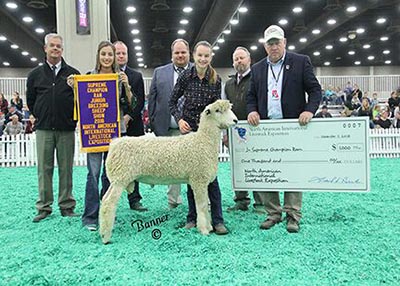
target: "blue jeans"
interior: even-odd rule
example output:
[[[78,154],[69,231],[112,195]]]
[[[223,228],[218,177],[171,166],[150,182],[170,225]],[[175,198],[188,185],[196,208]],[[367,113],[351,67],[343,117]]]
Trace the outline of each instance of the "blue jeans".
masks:
[[[87,153],[87,164],[88,172],[85,193],[85,201],[84,212],[82,216],[82,221],[83,225],[93,224],[98,225],[98,217],[99,213],[100,201],[103,196],[108,189],[110,183],[107,177],[105,167],[105,161],[107,157],[108,152],[101,152],[97,153]],[[99,183],[101,168],[103,171],[101,177],[102,186],[101,193],[99,193]]]
[[[217,178],[208,185],[208,195],[211,205],[211,215],[212,225],[214,226],[220,223],[224,223],[222,212],[221,194]],[[187,220],[188,224],[190,222],[196,223],[197,217],[196,207],[194,197],[193,191],[190,185],[188,185],[187,195],[189,211],[188,210]]]

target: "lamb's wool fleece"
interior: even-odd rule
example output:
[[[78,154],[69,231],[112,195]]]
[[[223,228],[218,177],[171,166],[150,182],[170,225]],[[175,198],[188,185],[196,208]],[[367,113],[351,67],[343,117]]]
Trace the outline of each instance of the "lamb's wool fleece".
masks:
[[[237,118],[231,110],[231,104],[226,100],[218,100],[205,108],[201,115],[198,131],[183,136],[169,137],[125,137],[112,140],[106,162],[106,171],[111,184],[109,189],[104,197],[100,210],[100,233],[105,244],[111,237],[111,231],[116,209],[116,205],[123,189],[132,192],[134,180],[149,184],[175,184],[188,183],[193,188],[198,216],[197,226],[203,234],[207,234],[211,229],[211,225],[205,216],[208,214],[207,205],[207,187],[215,178],[217,173],[219,145],[221,137],[221,130],[237,123]]]

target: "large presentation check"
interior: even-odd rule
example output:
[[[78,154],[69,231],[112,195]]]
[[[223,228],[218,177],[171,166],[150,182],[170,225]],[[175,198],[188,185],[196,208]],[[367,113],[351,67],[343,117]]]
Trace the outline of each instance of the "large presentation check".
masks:
[[[238,125],[229,130],[230,152],[233,186],[233,190],[266,191],[323,191],[327,192],[344,191],[355,192],[369,192],[370,184],[369,153],[369,122],[367,117],[354,117],[352,118],[336,118],[320,119],[314,118],[307,126],[300,126],[297,119],[271,120],[262,120],[259,125],[255,127],[250,125],[245,121],[239,121]]]

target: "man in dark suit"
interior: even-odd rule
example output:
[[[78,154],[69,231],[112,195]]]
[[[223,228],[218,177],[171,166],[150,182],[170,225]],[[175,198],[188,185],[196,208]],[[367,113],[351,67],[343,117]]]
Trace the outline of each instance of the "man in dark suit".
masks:
[[[300,125],[306,125],[311,119],[318,108],[321,98],[321,87],[315,76],[310,60],[307,56],[293,53],[286,51],[286,40],[284,36],[284,31],[279,26],[273,25],[265,30],[264,34],[265,42],[264,47],[268,56],[252,66],[251,71],[251,78],[249,90],[246,99],[247,103],[248,121],[250,125],[258,125],[261,119],[269,119],[298,118]],[[302,192],[285,192],[283,211],[280,203],[279,192],[265,192],[263,200],[266,206],[268,214],[267,218],[260,226],[261,229],[268,229],[282,221],[282,211],[286,212],[287,228],[287,232],[298,232],[301,215],[302,196]],[[308,95],[308,100],[306,100],[306,91]]]
[[[128,58],[128,50],[126,45],[122,41],[118,41],[114,43],[116,50],[116,55],[118,64],[120,68],[128,77],[129,85],[123,88],[130,88],[135,101],[136,101],[136,105],[134,109],[127,107],[127,110],[124,110],[124,118],[127,129],[126,136],[140,136],[144,135],[144,127],[142,119],[142,112],[144,105],[144,84],[142,74],[127,66]],[[129,204],[131,209],[139,211],[147,211],[147,209],[142,205],[140,201],[142,197],[139,192],[139,183],[135,181],[134,192],[128,195]]]
[[[179,127],[175,120],[171,115],[169,107],[169,102],[173,88],[180,74],[186,69],[191,68],[192,65],[189,61],[190,52],[189,51],[189,45],[187,41],[182,39],[176,39],[171,45],[172,63],[156,68],[154,71],[150,89],[150,93],[148,99],[148,108],[151,128],[157,136],[175,136],[180,135]],[[182,201],[180,194],[181,190],[181,185],[169,185],[168,198],[169,208],[176,208]]]

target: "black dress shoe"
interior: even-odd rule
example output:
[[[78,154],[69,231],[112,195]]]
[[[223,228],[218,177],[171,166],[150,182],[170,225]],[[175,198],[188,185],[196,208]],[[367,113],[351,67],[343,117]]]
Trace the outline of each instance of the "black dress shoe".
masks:
[[[36,223],[44,219],[52,213],[45,211],[40,211],[33,219],[32,221],[35,223]]]
[[[131,204],[130,205],[130,209],[133,210],[137,211],[142,212],[148,211],[149,210],[145,207],[139,202]]]
[[[71,209],[63,209],[65,210],[61,210],[61,215],[64,217],[73,217],[80,216],[80,215],[76,213]]]

